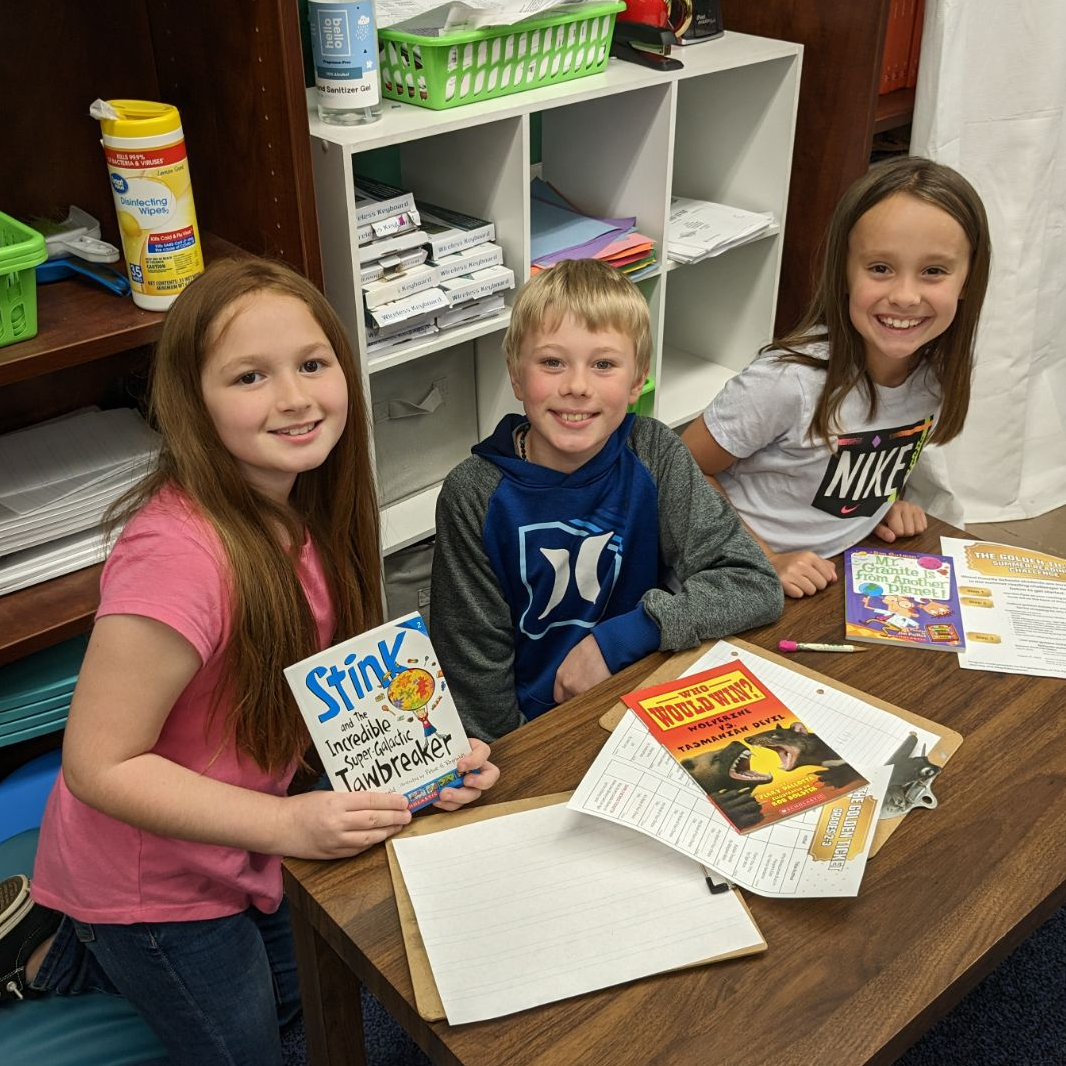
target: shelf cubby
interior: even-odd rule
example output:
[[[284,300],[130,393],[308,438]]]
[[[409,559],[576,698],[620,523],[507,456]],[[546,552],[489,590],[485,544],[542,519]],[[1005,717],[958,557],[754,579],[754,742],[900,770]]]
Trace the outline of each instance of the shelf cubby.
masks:
[[[494,221],[505,261],[521,284],[529,275],[531,132],[537,135],[539,173],[582,211],[599,218],[635,217],[638,230],[655,240],[660,270],[639,282],[652,316],[655,414],[675,427],[695,416],[731,375],[744,367],[772,335],[798,98],[801,49],[789,43],[727,32],[723,38],[683,50],[683,70],[666,73],[612,59],[604,73],[439,113],[398,103],[386,106],[381,120],[367,127],[332,127],[318,120],[311,93],[308,100],[317,207],[326,292],[344,320],[360,357],[371,394],[377,372],[400,364],[429,379],[435,355],[460,344],[473,346],[478,436],[488,435],[505,412],[517,410],[501,348],[508,315],[433,336],[373,360],[366,360],[352,174],[364,171],[380,175],[384,163],[395,182],[424,200]],[[679,266],[668,260],[668,209],[672,195],[690,196],[773,214],[775,224],[755,241],[698,264]],[[382,508],[382,547],[385,554],[432,534],[439,482]]]

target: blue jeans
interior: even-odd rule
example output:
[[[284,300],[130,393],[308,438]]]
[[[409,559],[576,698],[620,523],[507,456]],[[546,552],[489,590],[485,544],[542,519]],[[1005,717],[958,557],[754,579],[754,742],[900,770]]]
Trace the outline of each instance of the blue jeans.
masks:
[[[283,1066],[279,1028],[299,1015],[299,991],[287,902],[284,898],[276,914],[266,915],[253,907],[239,914],[210,920],[122,925],[81,923],[65,917],[31,987],[38,990],[70,995],[93,990],[125,996],[146,1021],[167,1050],[171,1066]]]

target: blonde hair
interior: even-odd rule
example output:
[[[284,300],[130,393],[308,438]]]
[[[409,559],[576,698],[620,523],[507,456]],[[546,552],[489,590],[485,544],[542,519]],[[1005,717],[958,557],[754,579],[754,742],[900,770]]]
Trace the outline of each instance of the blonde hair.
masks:
[[[510,322],[503,341],[509,373],[513,376],[517,373],[522,344],[531,333],[540,330],[555,331],[568,314],[593,333],[611,330],[630,337],[634,345],[636,358],[636,381],[645,378],[650,370],[651,344],[651,323],[647,304],[639,289],[622,273],[595,259],[563,260],[533,277],[522,286],[512,310]]]
[[[942,209],[961,226],[970,247],[969,269],[957,312],[949,327],[921,350],[920,360],[931,367],[942,392],[942,409],[928,441],[944,444],[960,433],[968,410],[976,331],[990,273],[991,250],[989,228],[984,206],[971,184],[953,168],[919,157],[906,156],[875,165],[846,191],[830,219],[816,292],[802,321],[791,331],[762,350],[783,349],[782,359],[825,369],[826,380],[809,427],[810,436],[827,440],[835,431],[835,418],[846,395],[858,386],[866,391],[871,419],[876,413],[876,392],[866,367],[865,346],[850,319],[847,276],[848,242],[853,228],[865,213],[890,196],[902,193]],[[828,341],[828,362],[797,350],[819,341]]]
[[[329,303],[308,281],[281,263],[249,257],[215,262],[183,291],[168,313],[154,355],[149,394],[149,417],[163,438],[156,469],[111,510],[109,523],[124,521],[168,485],[192,502],[217,533],[230,566],[232,625],[222,674],[229,679],[225,726],[237,749],[268,771],[278,772],[307,751],[309,739],[282,669],[321,649],[317,627],[293,563],[307,533],[319,552],[336,615],[335,641],[380,624],[380,557],[378,511],[370,462],[370,431],[360,372],[344,329]],[[321,466],[298,475],[286,508],[268,499],[251,486],[220,439],[202,397],[201,370],[219,336],[229,324],[227,313],[240,298],[265,291],[296,298],[304,303],[329,340],[347,381],[347,425]],[[284,529],[289,549],[279,542],[276,530]]]

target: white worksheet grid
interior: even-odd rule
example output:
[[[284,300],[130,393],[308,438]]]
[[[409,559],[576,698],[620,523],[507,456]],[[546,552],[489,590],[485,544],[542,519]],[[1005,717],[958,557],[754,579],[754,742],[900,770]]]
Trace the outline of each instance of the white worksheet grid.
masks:
[[[809,851],[820,813],[817,808],[743,836],[734,831],[697,785],[649,733],[635,714],[628,712],[575,793],[570,807],[637,829],[667,843],[748,889],[768,896],[851,895],[857,893],[865,861],[852,861],[843,868],[812,860]],[[931,748],[940,738],[880,708],[779,665],[742,652],[727,642],[719,642],[685,673],[692,674],[736,659],[742,662],[810,728],[877,784],[882,797],[888,774],[878,770],[911,734],[917,735],[919,744]]]

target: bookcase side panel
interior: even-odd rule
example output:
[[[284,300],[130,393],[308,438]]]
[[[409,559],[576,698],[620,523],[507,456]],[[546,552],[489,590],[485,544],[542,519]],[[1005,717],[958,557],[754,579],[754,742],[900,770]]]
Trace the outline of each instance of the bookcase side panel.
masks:
[[[542,152],[544,177],[583,212],[600,217],[636,217],[638,230],[661,245],[666,223],[673,116],[673,84],[663,84],[570,104],[543,112]]]
[[[365,348],[362,324],[362,306],[357,251],[352,237],[355,230],[355,207],[351,157],[348,150],[334,143],[313,138],[311,148],[317,216],[324,275],[324,292],[348,331],[350,339],[358,354]],[[365,360],[360,353],[360,362],[365,364]]]
[[[776,224],[768,236],[695,264],[673,268],[667,279],[662,356],[662,385],[657,391],[657,414],[670,425],[682,425],[701,410],[732,375],[742,369],[771,338],[780,274],[782,240],[780,234],[786,212],[797,102],[800,56],[795,54],[692,77],[679,82],[672,194],[719,202],[747,210],[772,213]]]
[[[780,254],[777,235],[730,250],[701,262],[671,271],[668,278],[663,364],[664,393],[661,399],[660,416],[672,425],[688,420],[705,406],[728,377],[744,368],[771,338],[774,300]]]
[[[782,222],[786,211],[795,119],[799,56],[792,56],[686,79],[678,83],[677,118],[672,184],[673,194],[719,202],[752,211],[772,211],[777,222]]]

